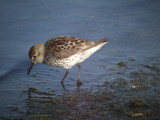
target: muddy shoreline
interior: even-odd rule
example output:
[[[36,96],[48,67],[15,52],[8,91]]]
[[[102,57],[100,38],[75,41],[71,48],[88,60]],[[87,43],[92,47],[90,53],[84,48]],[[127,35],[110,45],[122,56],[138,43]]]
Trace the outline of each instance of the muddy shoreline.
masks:
[[[66,0],[53,1],[49,0],[34,0],[22,1],[14,0],[15,1],[2,0],[0,6],[0,61],[0,120],[88,120],[136,120],[159,120],[160,98],[160,33],[159,35],[160,27],[160,1],[158,0],[107,0],[81,0],[77,1],[73,0],[66,1]],[[64,83],[66,89],[64,89],[60,81],[65,73],[64,69],[45,65],[43,64],[38,64],[34,67],[29,77],[27,74],[27,69],[30,63],[28,53],[31,46],[38,43],[45,43],[48,39],[62,35],[78,37],[83,39],[95,41],[107,37],[110,42],[81,64],[82,68],[81,75],[82,86],[78,89],[76,85],[77,73],[77,66],[71,68],[67,77]]]
[[[67,119],[74,120],[82,120],[111,119],[113,120],[117,118],[121,120],[128,119],[132,120],[136,119],[141,120],[143,119],[148,120],[158,120],[160,112],[159,113],[160,105],[160,93],[159,89],[160,83],[160,63],[155,63],[151,65],[143,65],[144,69],[136,70],[131,71],[133,72],[128,72],[128,69],[131,69],[130,63],[119,61],[116,65],[109,69],[120,74],[125,77],[114,78],[113,80],[107,80],[102,83],[104,84],[99,85],[89,88],[76,88],[72,90],[67,89],[63,91],[61,95],[55,97],[54,91],[50,92],[46,92],[39,89],[35,87],[31,87],[21,92],[27,95],[29,97],[24,100],[25,104],[25,109],[21,115],[21,116],[14,117],[4,116],[0,116],[1,119],[8,120],[32,120],[30,119],[38,120],[42,119],[46,120],[50,120],[54,119],[59,120],[69,120]],[[12,112],[22,112],[17,105],[9,107]]]

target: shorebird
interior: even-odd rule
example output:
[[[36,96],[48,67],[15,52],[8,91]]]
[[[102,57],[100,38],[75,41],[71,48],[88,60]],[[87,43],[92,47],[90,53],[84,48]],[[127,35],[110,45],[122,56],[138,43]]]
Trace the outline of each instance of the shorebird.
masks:
[[[80,63],[82,62],[89,57],[107,43],[108,43],[108,38],[106,38],[96,41],[90,41],[82,39],[76,37],[66,36],[61,36],[57,37],[54,37],[48,40],[46,43],[42,44],[36,44],[30,48],[29,52],[29,56],[31,61],[31,65],[29,67],[28,71],[28,75],[29,75],[32,68],[36,63],[43,63],[48,65],[62,67],[66,69],[65,75],[64,76],[61,81],[62,85],[65,79],[68,74],[68,70],[75,65],[79,66],[78,67],[78,73],[77,86],[82,85],[82,83],[80,80],[80,70],[81,68]]]

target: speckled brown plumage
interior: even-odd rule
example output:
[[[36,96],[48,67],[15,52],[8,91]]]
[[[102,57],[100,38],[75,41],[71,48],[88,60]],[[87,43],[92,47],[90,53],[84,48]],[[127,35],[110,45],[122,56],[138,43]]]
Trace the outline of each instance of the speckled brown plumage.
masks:
[[[101,48],[102,46],[106,44],[108,39],[106,38],[96,41],[90,41],[74,37],[68,36],[58,36],[60,37],[56,37],[52,38],[49,40],[44,44],[37,44],[31,47],[30,51],[29,52],[29,56],[31,60],[31,64],[29,68],[28,74],[29,74],[31,70],[33,65],[37,63],[42,63],[54,66],[57,66],[62,67],[66,69],[66,72],[62,80],[62,84],[68,73],[68,69],[69,69],[75,65],[77,64],[78,66],[78,80],[77,82],[79,86],[81,84],[80,79],[80,63],[82,62],[89,57],[95,52]]]
[[[59,36],[61,37],[56,37],[52,38],[45,43],[47,53],[50,54],[51,54],[55,57],[60,59],[69,57],[70,56],[76,53],[81,52],[94,46],[95,46],[101,42],[105,42],[107,40],[106,38],[98,42],[96,42],[85,40],[79,38],[68,36]]]

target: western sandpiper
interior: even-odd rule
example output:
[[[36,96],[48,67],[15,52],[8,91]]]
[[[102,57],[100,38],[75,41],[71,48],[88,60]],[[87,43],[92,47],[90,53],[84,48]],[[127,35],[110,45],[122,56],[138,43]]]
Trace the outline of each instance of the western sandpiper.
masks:
[[[60,37],[56,37],[52,38],[49,40],[44,44],[37,44],[31,47],[29,51],[29,56],[31,60],[31,64],[28,71],[28,75],[29,75],[32,68],[36,63],[43,63],[48,65],[62,67],[66,69],[66,72],[64,76],[61,81],[63,85],[64,80],[68,74],[68,70],[75,65],[79,66],[78,67],[78,74],[77,85],[82,85],[82,83],[80,80],[80,70],[81,68],[80,63],[82,62],[89,57],[95,52],[108,42],[108,38],[106,38],[96,41],[90,41],[74,37],[68,36],[58,36]]]

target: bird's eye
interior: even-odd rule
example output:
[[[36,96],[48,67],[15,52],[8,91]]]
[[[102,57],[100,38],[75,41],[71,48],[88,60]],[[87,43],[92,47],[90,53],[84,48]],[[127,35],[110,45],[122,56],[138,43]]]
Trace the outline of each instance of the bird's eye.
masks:
[[[36,57],[37,56],[33,56],[34,60]]]

